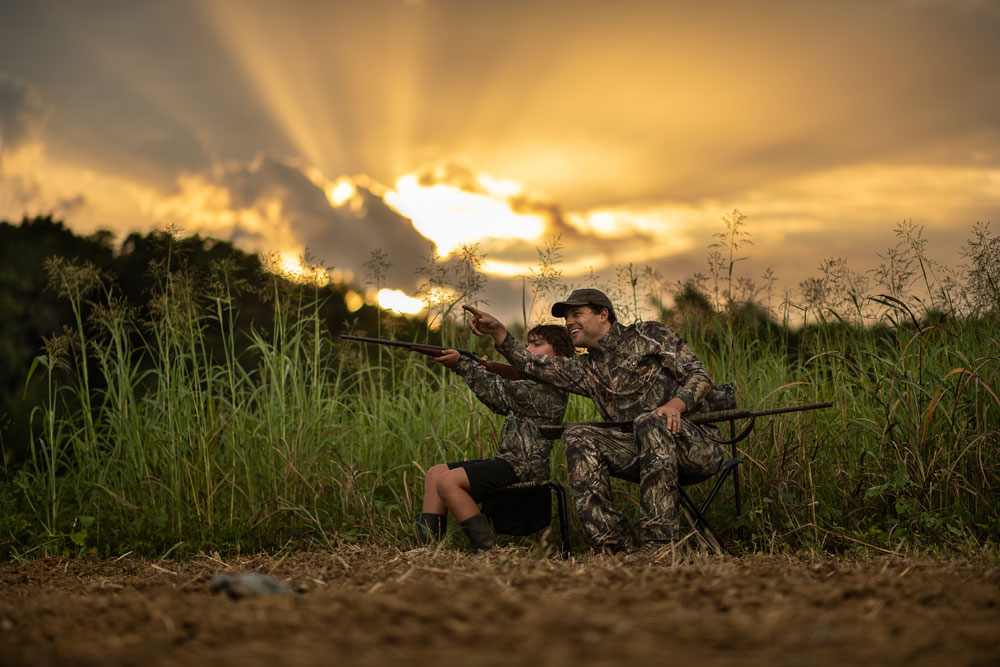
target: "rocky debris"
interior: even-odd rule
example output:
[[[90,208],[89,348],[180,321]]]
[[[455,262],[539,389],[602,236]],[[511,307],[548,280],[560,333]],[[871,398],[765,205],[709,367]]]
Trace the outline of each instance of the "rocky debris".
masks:
[[[270,576],[254,572],[231,574],[217,574],[212,577],[209,583],[213,593],[225,592],[233,599],[238,599],[246,597],[265,596],[277,596],[291,594],[292,590],[287,584]]]

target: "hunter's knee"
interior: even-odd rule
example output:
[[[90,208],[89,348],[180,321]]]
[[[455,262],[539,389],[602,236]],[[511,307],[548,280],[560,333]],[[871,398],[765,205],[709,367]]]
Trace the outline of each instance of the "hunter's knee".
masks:
[[[563,446],[567,454],[574,451],[587,447],[591,441],[588,431],[586,426],[581,424],[567,424],[564,428],[562,436]]]
[[[449,471],[447,464],[436,464],[428,469],[425,475],[425,485],[436,488],[437,483],[440,478]]]
[[[458,473],[461,469],[447,470],[436,480],[436,490],[439,496],[443,498],[452,494],[461,489],[460,479]]]
[[[638,435],[643,433],[647,433],[653,430],[669,432],[665,419],[661,416],[652,412],[643,412],[633,420],[633,431]]]

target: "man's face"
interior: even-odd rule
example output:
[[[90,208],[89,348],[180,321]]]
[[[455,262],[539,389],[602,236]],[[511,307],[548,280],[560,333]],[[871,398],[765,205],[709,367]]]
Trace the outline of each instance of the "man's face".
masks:
[[[602,308],[597,314],[588,306],[569,306],[565,312],[565,326],[575,346],[583,348],[596,347],[598,342],[610,328],[607,310]]]

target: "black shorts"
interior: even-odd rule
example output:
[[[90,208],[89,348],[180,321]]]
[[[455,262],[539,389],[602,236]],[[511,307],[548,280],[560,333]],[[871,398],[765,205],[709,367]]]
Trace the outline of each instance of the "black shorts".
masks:
[[[483,460],[471,460],[447,463],[449,469],[463,468],[466,472],[470,485],[470,495],[476,503],[482,502],[488,492],[494,489],[516,483],[520,481],[509,463],[498,458]]]

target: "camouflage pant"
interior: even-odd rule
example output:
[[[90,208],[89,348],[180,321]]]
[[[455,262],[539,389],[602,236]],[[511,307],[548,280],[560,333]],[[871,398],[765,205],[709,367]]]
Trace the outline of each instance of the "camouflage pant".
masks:
[[[693,481],[706,478],[715,473],[724,458],[723,446],[705,437],[699,427],[682,420],[681,432],[671,435],[663,418],[648,412],[635,419],[633,434],[582,424],[567,424],[563,434],[570,482],[578,513],[591,544],[596,547],[629,548],[631,544],[628,522],[612,502],[610,476],[640,483],[640,526],[643,540],[672,541],[678,538],[678,477]]]

